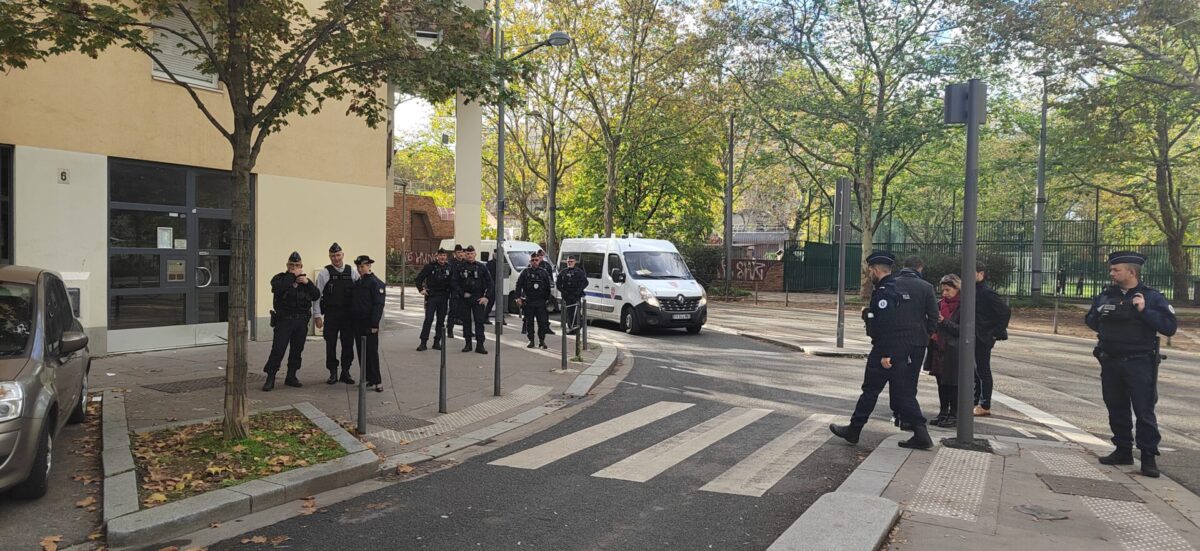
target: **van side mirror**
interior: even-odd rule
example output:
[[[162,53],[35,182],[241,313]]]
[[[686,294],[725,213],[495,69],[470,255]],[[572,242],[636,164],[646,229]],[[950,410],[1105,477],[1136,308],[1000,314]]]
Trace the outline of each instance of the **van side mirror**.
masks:
[[[613,268],[611,271],[611,278],[613,282],[618,283],[622,283],[626,281],[626,276],[620,268]]]
[[[60,343],[60,354],[65,356],[80,350],[87,346],[89,339],[84,333],[76,331],[68,331],[63,333]]]
[[[509,277],[513,274],[513,269],[511,265],[507,264],[505,264],[505,278]]]

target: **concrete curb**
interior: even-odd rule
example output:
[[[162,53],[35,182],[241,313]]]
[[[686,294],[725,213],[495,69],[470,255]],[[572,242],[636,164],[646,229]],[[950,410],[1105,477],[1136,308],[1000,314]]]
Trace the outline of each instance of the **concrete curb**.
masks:
[[[158,548],[153,542],[162,542],[208,526],[212,523],[226,521],[274,507],[298,499],[372,478],[377,473],[378,457],[362,443],[308,402],[292,406],[340,444],[350,454],[336,460],[285,472],[148,509],[139,510],[136,476],[132,469],[105,480],[105,518],[108,544],[114,549]],[[108,416],[109,406],[105,405],[105,437],[109,436]],[[126,426],[124,452],[129,454],[128,433]],[[124,418],[123,404],[117,408]],[[117,431],[117,421],[113,420],[113,430]],[[133,510],[128,512],[130,500]],[[110,517],[110,503],[114,508]]]
[[[720,332],[731,334],[778,346],[813,356],[853,358],[867,358],[870,349],[859,346],[851,346],[840,349],[827,345],[803,345],[776,338],[728,328],[720,326],[711,327]]]
[[[618,353],[616,344],[609,344],[603,348],[602,352],[592,363],[589,368],[582,372],[571,384],[563,394],[569,398],[585,396],[606,376],[616,362]]]
[[[139,508],[139,503],[135,473],[123,394],[112,390],[103,392],[102,405],[102,459],[104,480],[103,497],[103,519],[105,523],[124,515],[136,512]]]

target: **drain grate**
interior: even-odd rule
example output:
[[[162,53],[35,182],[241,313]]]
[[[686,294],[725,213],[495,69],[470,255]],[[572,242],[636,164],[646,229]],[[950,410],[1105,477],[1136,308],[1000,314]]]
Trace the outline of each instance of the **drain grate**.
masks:
[[[1143,500],[1122,484],[1116,482],[1093,479],[1045,474],[1038,474],[1038,476],[1050,489],[1056,493],[1099,498],[1120,501],[1143,503]]]
[[[368,422],[373,425],[398,431],[402,431],[415,429],[431,425],[431,421],[399,414],[392,414],[368,418]]]
[[[142,385],[142,387],[166,393],[177,394],[186,393],[195,391],[221,387],[225,385],[225,377],[222,376],[208,378],[194,379],[173,382],[148,385]],[[264,377],[260,374],[254,373],[247,373],[247,383],[255,383],[263,381]]]

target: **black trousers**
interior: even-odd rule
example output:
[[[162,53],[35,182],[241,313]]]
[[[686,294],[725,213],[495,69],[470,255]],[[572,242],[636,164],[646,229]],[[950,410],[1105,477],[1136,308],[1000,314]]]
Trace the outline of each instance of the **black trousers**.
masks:
[[[459,311],[463,300],[456,298],[450,298],[449,301],[448,311],[446,317],[447,326],[452,327],[460,321],[459,316]]]
[[[539,342],[544,341],[546,336],[550,331],[549,320],[549,316],[546,302],[535,303],[525,302],[523,310],[525,315],[525,322],[527,330],[527,334],[530,342],[534,342],[534,325],[536,322],[536,331]]]
[[[429,337],[430,329],[436,314],[436,329],[435,338],[439,341],[443,340],[448,306],[448,298],[444,296],[428,295],[424,299],[425,314],[420,335],[420,341],[427,341]]]
[[[1161,438],[1155,415],[1157,375],[1158,369],[1152,357],[1148,354],[1143,356],[1124,359],[1109,358],[1100,360],[1101,368],[1102,394],[1108,413],[1110,428],[1113,434],[1112,443],[1119,448],[1132,448],[1135,443],[1133,432],[1134,426],[1133,416],[1136,416],[1136,446],[1143,452],[1157,454]]]
[[[862,392],[851,417],[851,425],[862,426],[866,424],[876,405],[877,400],[885,385],[889,387],[889,397],[890,407],[904,423],[925,423],[926,419],[922,415],[916,396],[916,387],[913,383],[912,370],[920,368],[920,363],[912,361],[923,357],[925,346],[909,347],[909,354],[907,358],[892,358],[892,368],[883,368],[881,361],[883,353],[874,347],[868,357],[862,387]]]
[[[356,325],[356,347],[360,360],[365,368],[367,384],[381,384],[379,352],[379,333],[372,333],[368,324],[360,323]],[[364,352],[363,346],[364,336],[366,348]]]
[[[486,336],[485,326],[487,318],[485,305],[478,304],[478,298],[462,299],[461,302],[459,318],[462,322],[464,327],[464,339],[469,344],[473,336],[478,343],[484,343]]]
[[[348,373],[354,359],[354,331],[351,325],[349,312],[338,309],[324,312],[324,322],[323,333],[326,346],[326,367],[331,372],[337,372],[339,365],[337,350],[337,346],[340,342],[342,349],[340,357],[340,366],[343,373]]]
[[[952,415],[957,415],[957,400],[958,386],[950,384],[943,384],[943,376],[936,376],[938,382],[939,404],[939,414]]]
[[[915,368],[908,370],[911,377],[910,383],[915,393],[919,387],[920,375],[924,361],[925,355],[928,350],[928,346],[922,345],[922,352],[918,355],[910,356],[910,361],[915,363]],[[893,408],[893,415],[899,419],[899,413]]]
[[[982,338],[977,340],[975,348],[975,380],[974,403],[986,409],[990,409],[993,389],[993,379],[990,362],[994,341]]]
[[[301,356],[303,351],[308,330],[308,318],[299,319],[279,319],[273,329],[273,339],[271,351],[263,372],[274,376],[279,369],[285,352],[290,348],[287,364],[287,376],[293,376],[300,369],[302,360]]]

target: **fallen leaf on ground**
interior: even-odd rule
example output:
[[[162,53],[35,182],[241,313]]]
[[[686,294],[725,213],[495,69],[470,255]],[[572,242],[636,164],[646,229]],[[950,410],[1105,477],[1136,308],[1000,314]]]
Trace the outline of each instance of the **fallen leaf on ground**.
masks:
[[[221,523],[215,522],[214,522],[210,524],[210,528],[219,528],[221,525]]]
[[[277,536],[270,539],[270,543],[274,546],[276,546],[291,539],[290,537],[285,535],[280,535],[282,536]]]
[[[315,512],[316,504],[315,497],[310,496],[303,499],[302,508],[300,514],[303,515],[310,515]]]
[[[147,497],[144,502],[148,505],[159,504],[167,502],[167,497],[164,493],[156,492]]]
[[[101,531],[97,530],[88,535],[88,539],[91,541],[95,541],[101,538],[103,534],[102,533]]]
[[[413,466],[406,464],[404,464],[397,467],[397,474],[407,474],[415,470]]]
[[[96,499],[93,495],[86,498],[75,502],[75,506],[82,508],[90,506],[96,503]]]
[[[365,506],[369,509],[376,510],[384,509],[388,507],[388,504],[384,503],[372,503]]]
[[[49,536],[43,537],[40,543],[43,551],[57,551],[59,542],[61,541],[63,536],[59,535]]]
[[[250,543],[257,544],[262,544],[268,542],[266,536],[255,536],[248,538],[241,539],[241,543],[246,544]]]

